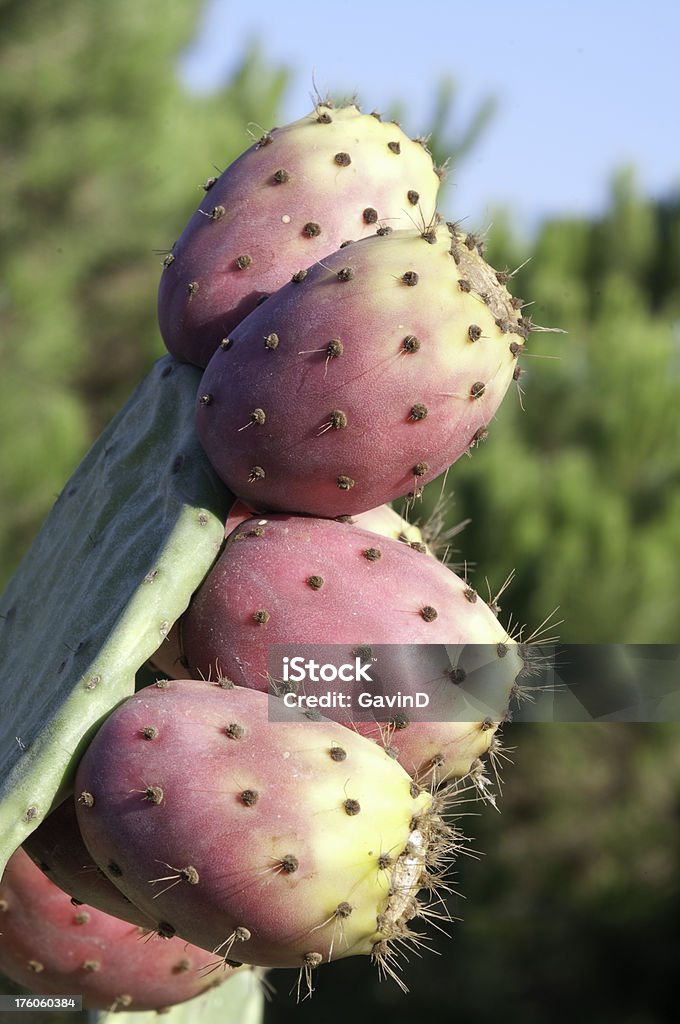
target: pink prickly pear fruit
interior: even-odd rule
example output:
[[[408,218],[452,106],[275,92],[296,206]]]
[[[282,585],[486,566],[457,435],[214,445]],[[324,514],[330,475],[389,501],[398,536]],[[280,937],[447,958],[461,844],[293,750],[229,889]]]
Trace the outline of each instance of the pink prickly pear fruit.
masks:
[[[164,262],[158,305],[160,329],[170,353],[204,368],[219,344],[257,304],[299,272],[340,247],[343,242],[373,233],[379,224],[405,228],[413,222],[428,223],[434,214],[439,181],[427,148],[406,136],[394,122],[383,123],[375,116],[362,114],[355,105],[336,109],[321,103],[307,117],[267,133],[219,176],[205,183],[206,196]]]
[[[76,791],[91,796],[77,805],[81,828],[92,855],[130,898],[155,918],[162,933],[179,935],[231,962],[298,968],[306,974],[325,960],[369,953],[381,963],[390,963],[389,942],[408,939],[412,933],[408,921],[423,910],[415,897],[455,842],[437,812],[432,795],[414,784],[402,768],[375,744],[328,720],[311,721],[296,709],[281,708],[277,722],[268,719],[268,700],[279,701],[255,690],[191,680],[178,680],[147,688],[123,703],[105,722],[82,759],[77,774]],[[158,730],[157,739],[149,745],[141,734],[152,723]]]
[[[87,905],[106,914],[137,925],[147,930],[155,928],[153,921],[131,903],[109,879],[94,862],[83,841],[78,825],[74,801],[68,797],[46,817],[41,824],[24,842],[23,849],[51,882],[78,903]]]
[[[401,764],[419,779],[436,769],[437,780],[465,773],[490,744],[523,667],[520,649],[476,591],[447,567],[410,546],[351,525],[330,520],[275,514],[246,521],[236,530],[179,623],[183,656],[192,674],[267,691],[270,682],[269,645],[349,645],[339,656],[346,661],[356,648],[371,645],[405,645],[415,651],[415,665],[399,647],[382,674],[392,694],[414,692],[427,686],[433,693],[427,720],[413,721],[392,738],[390,711],[377,716],[387,727],[377,727],[372,716],[368,723],[343,714],[346,723],[397,749]],[[453,684],[460,681],[458,651],[449,656],[442,645],[469,645],[465,657],[473,682],[470,726],[460,711],[463,695]],[[491,681],[493,690],[483,711],[482,683]],[[436,660],[418,656],[418,645],[436,653]],[[336,717],[332,709],[322,709],[328,717]],[[483,665],[472,665],[475,656]]]
[[[206,975],[202,970],[209,958],[204,951],[178,939],[164,939],[159,936],[145,935],[141,928],[86,906],[74,907],[68,895],[50,881],[21,848],[10,859],[0,885],[0,970],[16,983],[37,994],[55,995],[82,994],[84,1008],[108,1010],[155,1010],[188,1000],[227,977],[230,972]]]
[[[216,471],[235,494],[257,507],[331,517],[357,514],[404,495],[418,496],[424,486],[475,444],[485,433],[515,375],[528,328],[505,285],[506,275],[495,272],[478,253],[476,239],[459,234],[452,225],[438,225],[421,233],[412,229],[359,240],[314,265],[300,283],[290,282],[242,322],[221,345],[205,371],[199,390],[196,418],[198,437]]]

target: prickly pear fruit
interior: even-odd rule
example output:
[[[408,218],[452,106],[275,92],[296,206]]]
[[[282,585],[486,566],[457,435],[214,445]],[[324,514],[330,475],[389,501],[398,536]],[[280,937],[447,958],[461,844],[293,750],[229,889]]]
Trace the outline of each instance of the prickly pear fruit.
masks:
[[[425,912],[415,897],[456,843],[438,815],[432,795],[419,787],[380,747],[330,721],[310,721],[299,710],[280,708],[280,720],[268,721],[268,696],[255,690],[177,679],[139,691],[107,719],[83,757],[77,773],[76,794],[89,794],[76,805],[82,833],[91,853],[120,889],[157,920],[161,933],[177,934],[227,960],[262,965],[298,967],[305,974],[325,960],[368,953],[381,963],[391,964],[390,939],[409,940],[409,919]],[[148,743],[143,730],[157,728],[157,738]]]
[[[53,810],[23,844],[23,849],[51,882],[79,903],[149,930],[154,928],[153,921],[132,904],[95,864],[84,843],[77,822],[74,801],[69,797]]]
[[[439,179],[425,147],[407,137],[395,123],[384,123],[353,105],[337,109],[321,103],[305,118],[266,133],[217,178],[206,181],[206,196],[165,260],[159,291],[158,311],[161,333],[171,354],[204,368],[222,339],[262,300],[296,274],[340,247],[347,240],[366,236],[382,224],[394,228],[429,222],[435,210]]]
[[[428,686],[434,693],[428,721],[414,721],[395,738],[390,731],[345,715],[345,722],[397,750],[403,767],[420,779],[436,768],[437,780],[465,773],[490,744],[524,664],[519,649],[487,605],[470,586],[440,562],[398,541],[380,537],[355,525],[321,519],[276,514],[249,519],[230,535],[224,550],[180,621],[182,655],[192,674],[267,691],[270,679],[269,645],[411,645],[416,659],[398,649],[382,673],[392,695]],[[461,681],[456,651],[453,664],[443,645],[470,645],[465,661],[478,660],[471,696],[478,701],[469,726],[460,709],[461,695],[452,683]],[[493,679],[494,696],[485,704],[480,681]],[[420,644],[437,653],[436,666],[416,653]],[[394,715],[387,713],[381,719],[389,724]],[[334,711],[323,709],[327,717],[335,717]]]
[[[423,232],[406,230],[359,240],[313,266],[301,282],[289,282],[234,329],[212,358],[200,384],[196,420],[199,439],[218,474],[237,495],[256,507],[333,517],[357,514],[405,494],[415,494],[483,436],[516,372],[528,329],[505,285],[506,275],[496,273],[479,255],[476,239],[461,234],[451,225],[439,225]]]
[[[209,959],[204,951],[180,940],[144,934],[142,929],[92,908],[72,905],[70,898],[41,872],[23,850],[19,849],[10,859],[0,885],[0,971],[33,993],[55,995],[82,994],[84,1007],[94,1009],[123,1009],[138,1010],[159,1009],[188,1000],[227,978],[233,969],[212,973],[202,971]]]

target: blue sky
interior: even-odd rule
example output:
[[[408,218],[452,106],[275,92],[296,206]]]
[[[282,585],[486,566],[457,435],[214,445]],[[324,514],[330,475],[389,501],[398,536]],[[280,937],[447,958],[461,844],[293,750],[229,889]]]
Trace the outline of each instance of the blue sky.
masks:
[[[313,80],[321,91],[356,92],[366,109],[386,109],[397,99],[408,106],[404,126],[411,134],[427,134],[438,83],[444,75],[454,75],[460,91],[455,115],[464,123],[481,99],[491,94],[499,100],[499,110],[482,141],[461,168],[453,168],[444,213],[482,229],[492,218],[496,204],[508,204],[515,210],[518,226],[532,227],[545,216],[564,212],[595,212],[603,207],[613,170],[631,162],[636,166],[641,190],[656,197],[680,186],[680,5],[670,0],[650,0],[646,3],[614,0],[524,2],[419,0],[414,1],[352,0],[240,3],[235,0],[209,0],[195,40],[181,62],[182,77],[193,90],[209,91],[237,67],[247,43],[254,38],[275,66],[286,65],[293,74],[283,113],[286,121],[301,117],[312,108]]]

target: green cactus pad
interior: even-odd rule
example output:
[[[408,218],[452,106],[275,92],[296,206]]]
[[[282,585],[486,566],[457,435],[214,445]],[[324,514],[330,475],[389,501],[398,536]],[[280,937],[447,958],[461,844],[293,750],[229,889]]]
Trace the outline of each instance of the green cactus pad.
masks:
[[[237,973],[225,983],[216,987],[189,1001],[172,1007],[161,1018],[165,1024],[261,1024],[264,1010],[264,993],[259,971],[245,971]],[[115,1015],[116,1024],[158,1024],[159,1018],[157,1011],[137,1012],[117,1011]],[[109,1014],[90,1012],[88,1016],[88,1024],[109,1019]]]
[[[37,538],[0,600],[0,695],[3,711],[0,721],[0,875],[12,853],[47,814],[54,800],[68,788],[78,759],[98,725],[118,703],[134,692],[136,671],[157,649],[213,563],[223,540],[224,520],[233,498],[212,472],[195,438],[192,415],[201,372],[166,357],[160,360],[100,437],[62,491]]]

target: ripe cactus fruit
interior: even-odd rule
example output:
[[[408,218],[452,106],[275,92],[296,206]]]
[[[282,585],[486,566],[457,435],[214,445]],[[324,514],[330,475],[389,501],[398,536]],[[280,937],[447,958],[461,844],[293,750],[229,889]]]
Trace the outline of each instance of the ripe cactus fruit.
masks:
[[[183,658],[192,674],[267,691],[269,683],[269,645],[412,645],[416,657],[398,650],[383,674],[392,694],[429,686],[433,693],[432,721],[414,721],[395,738],[391,730],[343,716],[352,726],[397,749],[402,766],[421,780],[435,768],[437,780],[468,772],[474,760],[487,750],[508,703],[523,663],[520,650],[487,605],[465,581],[433,558],[398,541],[379,537],[359,526],[322,519],[275,514],[248,519],[231,534],[222,553],[179,622]],[[463,694],[455,689],[459,652],[449,655],[443,645],[469,645],[466,657],[472,689],[471,725],[460,711]],[[483,711],[482,682],[494,690]],[[418,644],[438,654],[420,658]],[[389,713],[382,718],[389,724],[393,716]]]
[[[414,494],[476,443],[486,430],[514,376],[528,329],[504,283],[507,275],[498,274],[480,257],[476,241],[441,223],[422,232],[406,230],[359,240],[314,265],[301,283],[288,283],[237,326],[209,363],[200,385],[196,418],[198,436],[218,474],[237,495],[256,507],[334,517],[359,513],[406,494]]]
[[[380,223],[395,228],[429,222],[434,213],[439,180],[425,146],[408,138],[394,122],[383,123],[376,116],[363,114],[353,105],[337,109],[320,103],[309,115],[289,125],[267,132],[216,179],[206,181],[206,196],[164,262],[158,305],[160,329],[170,353],[204,368],[222,339],[265,297],[348,240],[372,234]]]
[[[51,882],[79,903],[148,930],[154,930],[154,922],[134,906],[106,876],[91,858],[80,834],[73,800],[69,797],[53,810],[23,844],[23,849]]]
[[[280,721],[268,721],[268,697],[258,691],[191,680],[176,680],[142,690],[110,715],[86,752],[77,772],[76,793],[86,791],[93,798],[76,805],[82,832],[91,854],[122,890],[157,921],[160,931],[181,936],[225,959],[266,966],[299,967],[304,976],[323,961],[364,953],[390,967],[389,940],[407,940],[412,933],[407,922],[424,910],[415,897],[456,843],[436,810],[432,795],[416,785],[380,747],[330,721],[310,721],[298,710],[281,708]],[[147,744],[140,731],[151,723],[159,730],[156,742]]]
[[[204,951],[180,940],[147,935],[138,927],[86,906],[73,906],[69,897],[43,874],[23,850],[19,848],[12,857],[0,883],[0,971],[33,993],[53,995],[82,994],[84,1007],[89,1009],[132,1010],[160,1009],[191,999],[235,972],[225,964],[225,972],[206,973],[202,969],[210,959]]]

